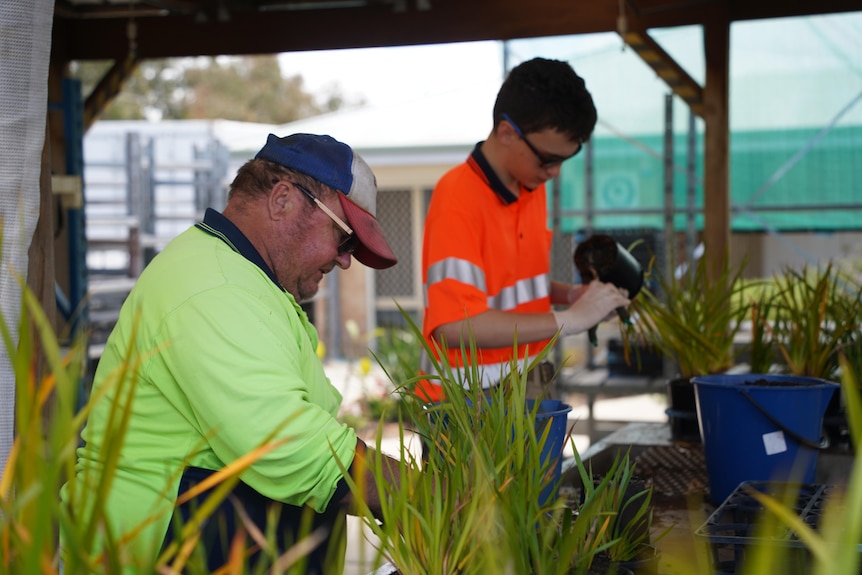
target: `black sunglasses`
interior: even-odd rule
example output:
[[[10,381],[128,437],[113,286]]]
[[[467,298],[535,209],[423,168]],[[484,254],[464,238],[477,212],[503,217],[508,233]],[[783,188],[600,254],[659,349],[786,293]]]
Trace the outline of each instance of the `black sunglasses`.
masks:
[[[295,182],[290,182],[297,188],[328,216],[341,230],[346,236],[344,240],[338,245],[337,250],[339,255],[347,255],[351,254],[355,251],[357,244],[357,238],[351,227],[340,218],[308,190]]]
[[[565,161],[577,155],[583,147],[583,145],[579,145],[578,149],[572,154],[568,156],[550,155],[544,153],[537,149],[529,140],[518,125],[511,119],[507,113],[503,113],[501,117],[512,126],[519,138],[523,141],[539,160],[541,168],[550,168],[561,164]]]

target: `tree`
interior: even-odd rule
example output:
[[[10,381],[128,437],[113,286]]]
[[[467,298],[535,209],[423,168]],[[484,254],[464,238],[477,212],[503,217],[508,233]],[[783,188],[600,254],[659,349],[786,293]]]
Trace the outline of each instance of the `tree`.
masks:
[[[280,124],[338,109],[347,103],[336,85],[322,97],[322,104],[314,94],[305,91],[302,75],[283,77],[276,55],[269,56],[152,60],[142,62],[121,92],[99,117],[106,119],[141,119],[151,117],[166,119],[225,119],[241,121]],[[85,98],[112,63],[108,62],[86,62],[73,66],[73,74],[81,79]]]

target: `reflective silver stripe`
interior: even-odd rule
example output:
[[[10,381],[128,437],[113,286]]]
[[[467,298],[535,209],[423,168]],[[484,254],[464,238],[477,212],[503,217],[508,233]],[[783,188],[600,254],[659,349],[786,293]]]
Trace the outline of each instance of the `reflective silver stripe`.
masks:
[[[428,302],[427,289],[434,284],[447,279],[452,279],[476,288],[487,293],[484,270],[467,260],[456,258],[446,258],[428,268],[426,283],[423,287],[423,295],[426,306]],[[549,274],[540,274],[534,277],[520,280],[513,285],[505,288],[495,296],[488,296],[487,303],[489,308],[504,311],[513,309],[522,304],[538,299],[549,296],[550,292]]]
[[[436,283],[448,279],[453,279],[462,283],[475,287],[483,292],[487,292],[484,270],[478,266],[466,260],[458,258],[446,258],[429,267],[427,274],[426,285],[426,289]]]
[[[529,278],[518,281],[515,285],[505,288],[498,294],[492,297],[488,296],[488,306],[493,309],[504,311],[513,309],[520,305],[540,298],[549,296],[550,288],[547,274],[542,274]]]
[[[482,365],[474,368],[480,375],[483,389],[487,389],[496,385],[511,372],[512,362],[508,360],[502,362]],[[461,368],[451,367],[451,375],[456,381],[460,381],[465,388],[471,380],[467,380],[468,373],[472,379],[473,368],[474,367],[469,366]],[[437,376],[441,375],[437,371],[430,357],[424,349],[421,351],[420,364],[420,368],[424,373]],[[518,362],[519,369],[523,369],[527,365],[534,360],[536,356],[531,356]],[[432,379],[431,382],[437,385],[441,385],[438,380]]]

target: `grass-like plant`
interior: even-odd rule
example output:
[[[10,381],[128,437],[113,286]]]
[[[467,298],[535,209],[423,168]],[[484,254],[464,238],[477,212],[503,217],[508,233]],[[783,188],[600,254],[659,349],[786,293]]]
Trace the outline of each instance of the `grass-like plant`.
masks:
[[[60,514],[58,490],[67,474],[77,443],[75,410],[78,386],[83,364],[83,347],[79,341],[64,355],[51,330],[50,324],[33,295],[21,281],[22,308],[31,312],[21,314],[16,341],[5,317],[0,313],[0,324],[4,345],[14,373],[16,435],[0,481],[0,563],[1,574],[56,572],[58,565],[57,542],[57,519]],[[40,350],[50,374],[43,379],[36,381],[36,360]],[[52,421],[50,426],[45,419],[49,413]]]
[[[374,357],[383,368],[391,381],[398,385],[416,376],[419,369],[423,338],[421,334],[407,327],[397,326],[379,327],[373,331],[373,337],[377,347]]]
[[[748,305],[742,296],[745,288],[742,279],[745,262],[731,267],[726,256],[720,272],[715,278],[709,274],[706,258],[701,258],[678,277],[674,273],[669,277],[656,273],[652,265],[648,271],[648,278],[654,287],[645,287],[630,306],[634,323],[629,336],[634,341],[640,341],[659,351],[676,364],[680,377],[687,378],[697,375],[722,373],[733,365],[736,357],[734,341],[748,313]]]
[[[548,438],[547,428],[536,424],[538,405],[528,409],[522,390],[528,372],[514,371],[509,382],[487,396],[478,388],[479,368],[469,367],[463,374],[443,362],[436,366],[449,401],[428,407],[410,392],[417,377],[400,380],[406,410],[401,421],[401,481],[396,484],[378,483],[384,518],[379,522],[365,509],[365,523],[380,539],[379,554],[396,565],[402,575],[431,573],[567,575],[586,572],[597,555],[636,545],[642,530],[613,527],[621,508],[619,498],[614,504],[614,473],[606,474],[587,494],[578,509],[561,500],[541,496],[554,475],[551,462],[540,455]],[[62,524],[72,553],[67,554],[63,575],[115,573],[125,569],[145,573],[208,573],[196,549],[199,522],[230,488],[244,468],[277,444],[269,442],[234,462],[212,478],[213,495],[183,531],[182,537],[159,557],[133,564],[125,537],[110,538],[104,511],[106,492],[116,468],[131,404],[118,400],[113,408],[112,441],[106,443],[103,470],[93,470],[93,483],[76,484],[74,469],[79,431],[96,396],[77,409],[85,346],[81,340],[63,351],[34,294],[22,286],[22,311],[16,341],[5,317],[0,316],[0,331],[14,371],[16,390],[16,437],[0,481],[0,575],[34,573],[54,575],[60,571],[58,531]],[[814,557],[814,575],[856,575],[859,567],[859,542],[862,535],[862,462],[856,460],[845,492],[828,503],[818,532],[799,522],[793,509],[779,500],[759,495],[772,517],[793,527]],[[248,529],[248,540],[236,539],[230,561],[219,573],[242,573],[250,548],[263,548],[265,557],[255,573],[302,573],[301,558],[315,539],[311,537],[278,557],[271,549],[272,533]],[[862,405],[858,390],[859,372],[839,353],[842,379],[853,441],[862,441]],[[775,572],[774,565],[786,564],[786,549],[754,545],[755,554],[746,566],[749,573]],[[431,447],[427,459],[418,459],[407,449],[409,429],[417,431]],[[74,509],[61,504],[58,491],[67,480],[79,498]],[[137,363],[131,353],[112,386],[131,380]],[[649,499],[634,498],[635,514],[648,519]],[[35,357],[45,357],[47,376],[36,379]],[[632,468],[620,459],[616,471],[623,470],[622,484]],[[368,462],[382,478],[381,460],[370,457]],[[584,463],[575,451],[578,465],[585,474]]]
[[[524,396],[529,368],[538,364],[550,349],[549,345],[523,371],[515,364],[507,382],[486,393],[481,390],[480,368],[471,364],[462,371],[450,368],[442,352],[435,368],[447,400],[429,406],[411,391],[422,374],[400,382],[404,419],[401,423],[400,484],[378,481],[383,514],[378,522],[366,509],[365,523],[379,541],[379,555],[395,565],[401,575],[441,574],[531,573],[545,575],[563,575],[586,572],[592,557],[604,548],[603,530],[607,528],[603,499],[610,479],[599,485],[577,511],[556,497],[543,498],[548,484],[558,481],[554,472],[555,460],[541,455],[549,437],[549,427],[538,423],[540,402],[528,404]],[[407,449],[407,427],[428,445],[427,456],[421,459]],[[368,463],[377,478],[384,477],[381,460],[372,458]],[[466,353],[468,344],[461,343],[465,357],[475,356]],[[411,330],[421,333],[408,316]],[[352,485],[356,493],[362,493],[362,486]]]
[[[773,496],[753,489],[749,493],[764,506],[766,512],[759,526],[759,533],[767,535],[774,530],[776,525],[782,525],[792,530],[810,553],[811,565],[805,571],[814,575],[858,575],[860,567],[859,545],[862,540],[862,460],[855,458],[846,486],[835,490],[823,509],[816,528],[808,524],[799,516],[794,497]],[[841,365],[841,382],[846,401],[852,439],[857,446],[862,439],[862,401],[859,390],[859,373],[854,371],[844,358],[838,360]],[[753,545],[750,557],[745,566],[744,575],[757,575],[764,573],[786,572],[788,557],[794,550],[768,543]]]
[[[773,338],[773,330],[769,328],[770,323],[775,319],[775,297],[774,290],[762,290],[750,300],[750,319],[751,339],[748,347],[749,351],[748,362],[751,373],[769,373],[778,359],[776,347]]]
[[[605,506],[603,515],[607,524],[603,538],[606,554],[612,562],[617,564],[638,559],[650,546],[654,545],[670,532],[671,526],[658,533],[653,533],[653,509],[652,502],[653,488],[636,479],[635,472],[636,464],[630,459],[630,450],[618,450],[610,467],[601,478],[607,480],[606,494],[601,499]],[[588,466],[586,466],[576,451],[575,456],[582,487],[588,497],[594,488],[596,480]]]
[[[775,280],[778,289],[774,301],[774,320],[770,322],[768,316],[762,319],[764,329],[771,332],[771,338],[780,353],[786,371],[794,375],[815,377],[837,381],[840,354],[850,357],[851,367],[858,359],[862,322],[862,284],[854,284],[851,276],[829,263],[821,268],[804,267],[798,270],[787,267]]]
[[[149,523],[131,526],[117,537],[109,526],[106,508],[109,489],[117,470],[130,414],[138,360],[131,351],[116,373],[79,409],[79,394],[84,373],[85,342],[81,337],[67,350],[63,349],[35,295],[21,281],[22,305],[16,341],[7,318],[0,311],[0,331],[15,377],[15,438],[7,462],[0,475],[0,575],[42,574],[53,575],[61,572],[60,530],[64,533],[63,575],[91,575],[109,573],[209,573],[198,546],[201,523],[234,487],[244,469],[280,444],[274,438],[277,430],[255,450],[240,457],[190,491],[180,495],[180,503],[205,490],[213,490],[182,530],[179,538],[158,556],[143,558],[131,555],[128,541]],[[270,542],[276,540],[271,529],[260,530],[246,524],[246,536],[233,541],[231,557],[220,573],[243,572],[249,550],[260,549],[262,557],[255,572],[302,574],[302,561],[315,537],[314,533],[283,554],[276,553]],[[76,452],[82,427],[95,402],[106,399],[108,390],[113,391],[108,427],[97,467],[90,467],[76,475]],[[36,358],[44,358],[46,375],[37,379]],[[60,501],[60,488],[66,489],[68,504]]]

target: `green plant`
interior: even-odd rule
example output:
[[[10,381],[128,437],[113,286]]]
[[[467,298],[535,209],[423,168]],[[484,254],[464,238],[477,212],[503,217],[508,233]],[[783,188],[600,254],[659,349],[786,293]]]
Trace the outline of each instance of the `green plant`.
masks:
[[[419,351],[422,347],[415,333],[398,326],[379,327],[364,336],[360,336],[355,322],[347,322],[346,327],[352,339],[376,343],[376,351],[371,349],[370,354],[382,369],[389,383],[385,383],[379,379],[365,379],[374,376],[372,369],[372,361],[367,355],[351,361],[350,377],[359,379],[363,391],[353,404],[339,414],[339,420],[346,424],[359,430],[365,429],[380,422],[397,423],[403,394],[393,392],[393,388],[415,376],[419,369]]]
[[[608,555],[613,561],[622,562],[637,559],[643,551],[644,547],[657,543],[667,531],[657,534],[652,534],[652,521],[653,517],[652,500],[653,491],[651,486],[633,483],[634,465],[630,464],[629,455],[627,452],[619,466],[620,472],[611,482],[610,497],[607,498],[609,509],[616,512],[612,517],[609,538],[616,542],[607,548]]]
[[[505,408],[524,400],[518,389],[526,374],[514,374],[510,385],[499,388],[490,400],[444,367],[442,383],[456,400],[430,408],[409,396],[410,377],[400,386],[426,440],[436,447],[427,461],[418,461],[402,448],[403,482],[381,486],[387,515],[381,525],[366,515],[368,525],[381,536],[381,553],[403,568],[402,573],[513,573],[556,574],[585,573],[598,553],[612,554],[614,546],[627,547],[641,539],[638,530],[617,529],[613,524],[622,508],[613,502],[619,487],[632,477],[633,466],[620,457],[615,470],[593,486],[576,512],[561,500],[539,504],[539,496],[549,476],[549,465],[538,456],[546,436],[535,424],[535,412]],[[18,342],[14,341],[6,319],[0,316],[0,331],[15,374],[16,392],[16,440],[0,482],[0,574],[59,573],[58,528],[62,524],[77,548],[63,566],[66,575],[118,572],[121,567],[136,567],[142,572],[207,573],[195,550],[197,524],[206,514],[205,508],[186,527],[182,541],[148,564],[130,565],[123,539],[107,540],[98,555],[89,553],[94,538],[104,533],[103,492],[90,492],[92,513],[84,516],[60,504],[57,492],[72,473],[79,430],[93,399],[80,410],[76,409],[85,348],[80,341],[64,353],[34,295],[24,288]],[[815,561],[815,574],[854,575],[858,572],[858,544],[862,533],[862,465],[857,458],[845,491],[829,501],[819,533],[798,523],[794,511],[779,500],[763,500],[773,519],[789,524],[810,549]],[[859,372],[842,356],[840,370],[854,442],[862,441],[862,403],[858,393]],[[272,447],[267,444],[231,465],[215,478],[214,502],[225,493],[243,467]],[[772,567],[785,560],[782,548],[755,545],[756,557],[747,567],[750,573],[780,572]],[[226,569],[240,572],[246,545],[266,546],[271,533],[248,532],[253,541],[240,544]],[[129,403],[116,403],[116,441],[105,457],[108,469],[113,468]],[[302,573],[291,567],[303,552],[301,545],[285,556],[268,558],[274,573]],[[32,368],[39,353],[46,358],[49,374],[37,381]],[[630,497],[635,516],[647,519],[645,496]],[[689,565],[680,575],[699,575],[705,571]],[[99,484],[112,480],[110,470],[98,475]],[[580,474],[588,472],[575,449]],[[408,443],[404,426],[400,426],[403,447]],[[124,370],[135,370],[135,361],[130,358]]]
[[[844,354],[857,369],[860,350],[860,326],[862,322],[862,285],[853,285],[852,277],[830,263],[822,268],[810,268],[806,266],[798,270],[787,268],[775,280],[778,289],[773,303],[775,315],[770,323],[769,316],[761,317],[762,328],[770,332],[772,341],[779,352],[785,371],[795,375],[817,377],[829,380],[837,380],[840,354]]]
[[[585,466],[579,455],[575,452],[575,460],[581,483],[587,497],[593,496],[592,492],[602,480],[606,482],[605,494],[601,497],[602,509],[600,513],[606,525],[601,540],[606,555],[615,563],[630,561],[637,559],[647,546],[653,546],[670,532],[670,526],[659,533],[653,533],[653,510],[652,503],[653,489],[651,485],[647,485],[635,475],[635,464],[630,457],[630,449],[616,451],[611,467],[599,478],[595,477],[590,467]]]
[[[114,536],[105,512],[109,487],[116,474],[132,404],[133,375],[139,361],[130,353],[110,382],[78,409],[78,399],[86,350],[84,339],[79,337],[69,350],[63,351],[35,295],[21,281],[22,305],[16,341],[7,318],[0,312],[0,332],[15,376],[15,439],[0,480],[0,575],[34,573],[57,575],[61,570],[59,531],[63,530],[63,575],[91,575],[105,573],[208,573],[197,545],[201,521],[225,498],[243,470],[279,444],[269,439],[252,451],[233,462],[191,491],[180,495],[181,500],[209,487],[213,492],[182,528],[181,536],[158,556],[133,559],[128,550],[128,538],[147,524],[125,526],[122,535]],[[107,399],[107,389],[115,391],[110,406],[110,420],[99,465],[88,467],[76,475],[76,452],[81,427],[95,402]],[[272,566],[275,573],[296,573],[307,550],[301,545],[278,557],[272,550],[273,533],[248,528],[249,541],[234,541],[233,554],[224,570],[238,573],[242,568],[247,550],[258,545],[263,551],[260,569]],[[38,357],[46,358],[46,376],[36,379],[34,367]],[[68,504],[60,500],[61,487],[68,495]]]
[[[407,450],[402,451],[402,483],[383,487],[384,515],[380,523],[368,517],[367,524],[380,539],[380,553],[396,565],[402,575],[418,573],[560,573],[585,573],[601,554],[623,558],[646,539],[638,525],[649,521],[649,496],[637,488],[630,497],[619,498],[633,482],[633,465],[620,453],[611,469],[596,482],[575,449],[576,465],[586,489],[583,505],[573,514],[561,500],[542,506],[534,504],[539,486],[526,487],[537,475],[516,464],[520,458],[529,459],[532,440],[512,445],[513,430],[522,429],[527,435],[532,427],[529,414],[519,409],[496,409],[501,405],[517,405],[517,385],[498,389],[488,403],[472,383],[475,373],[460,381],[443,365],[441,383],[457,402],[434,405],[413,404],[423,424],[415,426],[429,444],[435,446],[427,461],[415,461]],[[862,503],[862,465],[857,460],[846,497],[833,504],[843,515],[830,515],[833,532],[849,524],[849,534],[810,534],[824,564],[816,573],[857,574],[858,548]],[[767,544],[753,545],[760,559],[746,565],[747,573],[781,572],[776,566],[792,560],[787,550]],[[704,561],[682,563],[675,557],[666,557],[666,563],[678,565],[680,575],[710,573]],[[862,407],[857,394],[848,406],[856,440],[862,439]],[[636,520],[614,526],[624,507],[629,507]],[[845,387],[856,388],[855,378],[844,360]],[[793,508],[782,515],[793,522]],[[840,547],[842,558],[832,551]]]
[[[631,311],[635,321],[627,333],[627,342],[642,341],[674,361],[682,378],[689,378],[696,375],[722,373],[735,363],[734,341],[748,312],[748,307],[742,295],[744,287],[741,277],[746,265],[744,261],[733,268],[725,257],[720,273],[712,278],[708,271],[706,258],[701,258],[682,275],[668,277],[655,273],[653,266],[647,271],[647,280],[655,280],[656,288],[645,287],[631,305]]]
[[[411,427],[429,447],[426,458],[419,460],[406,448],[405,421],[399,423],[402,445],[399,460],[400,484],[378,481],[383,512],[379,522],[366,510],[365,523],[379,541],[379,554],[394,564],[402,575],[457,573],[463,575],[493,573],[567,574],[585,572],[592,556],[602,550],[604,494],[610,479],[598,486],[577,513],[563,501],[553,498],[542,502],[543,489],[555,479],[551,460],[541,455],[549,435],[549,427],[536,424],[539,404],[527,407],[524,391],[529,369],[519,371],[515,364],[508,383],[483,393],[477,366],[468,367],[462,376],[443,360],[436,366],[447,401],[428,406],[411,392],[420,375],[401,381],[398,389]],[[372,458],[368,463],[376,477],[383,477],[382,461]],[[532,362],[531,369],[549,352],[547,347]],[[411,328],[418,336],[419,330],[408,317]],[[361,493],[362,486],[352,485],[355,493]]]
[[[58,565],[56,533],[57,520],[61,513],[56,494],[68,470],[69,458],[76,445],[77,433],[66,434],[77,424],[72,411],[77,401],[77,382],[82,372],[83,348],[79,340],[64,356],[45,316],[32,293],[21,282],[23,311],[18,324],[18,344],[14,339],[7,320],[0,313],[0,328],[15,377],[15,395],[16,436],[0,481],[0,538],[4,551],[0,555],[0,573],[15,573],[56,572]],[[36,380],[32,369],[40,348],[50,374],[40,381]],[[50,411],[53,423],[49,425],[45,418]]]
[[[802,520],[793,505],[795,497],[782,498],[755,491],[750,492],[767,510],[759,527],[761,533],[769,534],[778,523],[791,528],[813,557],[813,563],[809,572],[815,575],[855,575],[859,574],[860,560],[859,545],[862,535],[862,460],[855,458],[845,490],[836,490],[834,495],[828,499],[817,529]],[[852,439],[857,446],[862,439],[862,404],[858,383],[859,373],[852,370],[849,363],[843,358],[839,360],[842,368],[841,384],[846,400]],[[775,573],[782,572],[782,566],[787,564],[787,555],[793,550],[780,546],[764,544],[755,547],[751,561],[746,565],[745,574]]]
[[[774,293],[769,291],[761,291],[755,298],[751,299],[750,308],[751,319],[749,323],[751,327],[751,340],[748,347],[749,351],[748,363],[751,373],[769,373],[777,359],[773,333],[768,326],[775,314]]]
[[[375,359],[384,370],[389,378],[397,387],[414,377],[418,373],[423,340],[420,332],[404,327],[393,326],[377,328],[373,333],[374,339],[377,345],[377,351],[372,354]]]

